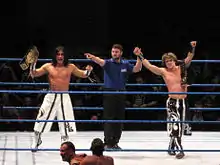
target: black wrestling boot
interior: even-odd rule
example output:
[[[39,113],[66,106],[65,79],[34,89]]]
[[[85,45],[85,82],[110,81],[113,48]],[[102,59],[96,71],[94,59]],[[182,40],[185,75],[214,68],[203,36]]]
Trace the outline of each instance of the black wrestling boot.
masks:
[[[176,154],[176,158],[178,159],[182,159],[185,155],[184,152],[180,151],[182,152],[178,152],[180,153]]]
[[[183,148],[181,142],[181,137],[177,137],[177,140],[175,141],[175,145],[178,151],[177,150],[178,154],[177,152],[176,157],[178,159],[182,159],[185,155],[183,151]]]
[[[119,146],[117,145],[119,144],[115,144],[112,148],[115,149],[120,150],[123,149]]]
[[[113,147],[114,146],[105,144],[104,149],[112,149]]]
[[[168,154],[171,156],[175,156],[176,155],[175,151],[168,151]]]
[[[107,149],[112,149],[114,144],[113,142],[113,138],[111,138],[107,137],[109,138],[105,137],[104,140],[104,144],[105,144],[104,148]]]
[[[174,148],[168,148],[169,152],[168,150],[168,155],[173,156],[175,156],[176,155],[176,151],[175,153]]]

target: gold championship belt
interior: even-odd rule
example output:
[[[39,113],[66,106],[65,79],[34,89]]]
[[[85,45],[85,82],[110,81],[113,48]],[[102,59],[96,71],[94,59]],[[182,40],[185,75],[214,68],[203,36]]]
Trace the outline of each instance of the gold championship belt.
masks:
[[[39,55],[39,54],[38,50],[36,46],[33,46],[32,49],[31,47],[27,53],[19,63],[19,64],[22,69],[23,70],[27,70],[29,68],[30,64],[32,64],[37,61],[37,59]]]

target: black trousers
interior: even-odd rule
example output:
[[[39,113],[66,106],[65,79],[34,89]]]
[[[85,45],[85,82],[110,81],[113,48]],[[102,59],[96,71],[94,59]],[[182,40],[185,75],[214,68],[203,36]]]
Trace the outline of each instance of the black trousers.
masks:
[[[125,95],[115,94],[106,94],[105,93],[103,102],[104,112],[103,111],[104,120],[124,120],[125,118],[125,100],[126,96]],[[114,146],[115,145],[118,143],[121,137],[123,127],[123,123],[104,123],[104,140],[106,145]]]
[[[166,106],[167,110],[167,119],[168,121],[172,121],[172,123],[167,123],[167,130],[170,137],[169,149],[173,149],[182,150],[181,138],[183,133],[187,131],[187,132],[191,131],[191,128],[188,123],[175,123],[175,121],[182,121],[189,120],[190,116],[190,112],[188,108],[188,103],[187,99],[175,99],[169,98],[168,97]]]

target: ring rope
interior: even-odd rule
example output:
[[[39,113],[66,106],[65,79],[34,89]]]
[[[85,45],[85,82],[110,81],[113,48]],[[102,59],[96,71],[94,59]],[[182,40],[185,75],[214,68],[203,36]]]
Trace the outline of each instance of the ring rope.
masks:
[[[166,108],[160,107],[144,107],[146,108],[138,107],[129,107],[131,108],[126,108],[124,109],[129,111],[134,110],[166,110]],[[27,107],[19,106],[3,106],[3,109],[21,109],[25,110],[27,109],[29,110],[38,109],[41,107],[26,106]],[[91,111],[96,110],[103,110],[103,107],[73,107],[73,110],[93,110]],[[209,110],[220,110],[220,107],[210,108],[192,108],[194,107],[188,109],[193,110],[200,110],[204,111]]]
[[[171,150],[163,149],[107,149],[104,151],[109,152],[166,152],[171,151]],[[205,149],[200,150],[192,149],[186,149],[181,151],[188,152],[220,152],[220,150],[216,150],[210,149],[211,150]],[[0,148],[0,150],[13,151],[30,151],[33,149],[29,148]],[[34,149],[37,151],[60,151],[60,149],[52,148],[46,148],[42,149]],[[90,151],[92,150],[86,149],[76,149],[76,151]],[[173,151],[179,151],[177,150],[172,150]]]
[[[192,60],[192,62],[205,63],[205,62],[208,63],[220,63],[220,60]],[[23,59],[21,58],[0,58],[0,61],[20,61]],[[91,62],[91,60],[89,59],[69,59],[69,61],[74,62]],[[38,61],[50,61],[53,59],[38,59]],[[151,62],[162,62],[162,60],[148,60]],[[130,62],[136,62],[136,60],[127,60]]]
[[[41,120],[23,119],[0,119],[0,122],[67,122],[84,123],[197,123],[202,124],[200,123],[209,124],[220,124],[220,121],[176,121],[158,120]]]
[[[219,121],[174,121],[152,120],[37,120],[39,122],[87,122],[92,123],[90,122],[99,123],[105,122],[116,123],[170,123],[207,123],[211,124],[216,123],[220,123]],[[91,91],[74,91],[62,92],[58,91],[60,92],[52,92],[52,93],[75,93],[80,94],[78,93],[98,94],[96,93],[102,94],[106,93],[107,94],[143,94],[196,94],[220,94],[220,92],[164,92],[135,92],[137,91],[129,92],[125,92],[119,91],[121,92]],[[158,149],[121,149],[119,150],[106,150],[104,151],[111,152],[167,152],[170,150]],[[27,90],[29,91],[15,90],[0,90],[0,93],[37,93],[35,92],[42,93],[51,93],[51,92],[52,91],[35,91]],[[48,85],[48,83],[13,83],[15,84],[8,82],[0,82],[0,85]],[[36,122],[36,120],[31,120],[0,119],[0,122],[22,122],[20,121],[27,122]],[[27,148],[0,148],[0,150],[15,151],[13,150],[20,151],[29,151],[33,149]],[[196,150],[190,149],[192,150],[182,150],[185,152],[220,152],[220,150],[212,150],[214,149],[206,150]],[[100,83],[98,84],[80,83],[72,83],[69,85],[88,86],[101,86],[104,84]],[[127,86],[165,86],[165,84],[127,84]],[[191,62],[200,62],[215,63],[219,63],[220,61],[220,60],[194,60]],[[0,61],[18,61],[22,60],[22,58],[0,58]],[[220,86],[220,84],[193,84],[190,86]],[[81,62],[88,62],[92,60],[84,59],[70,59],[70,61]],[[45,149],[38,149],[36,150],[43,151],[59,151],[59,149],[47,148]],[[140,110],[141,109],[148,110],[151,108],[126,108],[126,110],[132,110],[136,109]],[[90,108],[96,109],[99,108],[99,110],[103,110],[103,108],[102,107],[87,107],[88,110]],[[91,151],[88,149],[76,149],[76,151]],[[39,59],[39,61],[51,61],[51,59]],[[151,62],[161,62],[161,60],[148,60]],[[195,108],[195,109],[200,110],[209,109],[211,108]],[[219,110],[220,108],[212,108],[210,109],[213,110]],[[153,108],[156,109],[164,110],[166,108]],[[136,62],[136,60],[127,60],[130,62]],[[86,108],[86,107],[80,107],[81,109]],[[75,106],[74,109],[78,109]],[[19,109],[23,108],[25,107],[19,107],[21,108]],[[30,109],[34,109],[34,107],[33,107]],[[194,108],[189,108],[192,110]],[[3,107],[6,108],[10,108],[8,107]]]
[[[38,90],[0,90],[0,93],[33,93],[52,93],[63,94],[67,93],[72,94],[160,94],[158,95],[165,94],[180,94],[203,95],[219,95],[220,93],[220,92],[157,92],[147,91],[143,92],[139,91],[56,91]]]
[[[37,83],[21,82],[0,82],[0,85],[17,85],[15,86],[20,85],[32,85],[45,86],[50,84],[48,83],[41,83],[43,82]],[[101,83],[70,83],[70,86],[102,86],[105,84]],[[166,86],[166,84],[126,84],[126,86]],[[196,87],[200,86],[204,87],[209,86],[215,86],[220,87],[220,84],[192,84],[189,86],[198,86]]]

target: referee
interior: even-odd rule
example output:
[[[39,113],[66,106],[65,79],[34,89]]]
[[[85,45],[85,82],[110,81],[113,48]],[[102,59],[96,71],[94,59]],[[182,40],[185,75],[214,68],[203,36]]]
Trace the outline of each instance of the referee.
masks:
[[[122,45],[118,44],[114,44],[111,50],[111,54],[112,58],[104,60],[89,53],[85,53],[85,56],[101,66],[104,70],[104,90],[109,91],[125,91],[126,84],[129,74],[138,72],[140,71],[142,67],[142,63],[138,57],[135,66],[134,65],[129,63],[127,60],[123,60],[121,57],[123,53],[123,49]],[[104,94],[103,104],[104,110],[104,119],[107,120],[123,120],[125,117],[125,103],[126,95],[122,94]],[[105,123],[104,126],[104,136],[105,148],[109,148],[120,149],[118,145],[122,132],[122,123]]]

